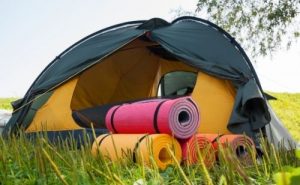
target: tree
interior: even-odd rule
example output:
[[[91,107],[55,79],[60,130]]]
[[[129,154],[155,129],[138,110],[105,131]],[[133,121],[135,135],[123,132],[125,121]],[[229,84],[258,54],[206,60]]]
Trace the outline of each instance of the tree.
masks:
[[[289,48],[294,41],[300,36],[300,22],[299,18],[300,8],[300,0],[198,0],[197,7],[195,13],[199,16],[207,19],[221,27],[236,38],[236,39],[247,51],[251,53],[252,57],[256,57],[259,55],[264,55],[271,54],[283,46]],[[181,10],[177,10],[177,15],[184,14],[185,12]]]

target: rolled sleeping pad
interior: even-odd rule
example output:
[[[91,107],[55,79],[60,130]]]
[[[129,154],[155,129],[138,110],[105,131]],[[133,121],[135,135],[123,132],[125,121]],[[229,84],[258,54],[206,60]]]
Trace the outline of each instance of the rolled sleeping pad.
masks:
[[[215,152],[216,152],[211,142],[211,140],[201,134],[197,134],[188,139],[183,140],[179,140],[180,146],[181,144],[182,154],[182,160],[185,164],[189,165],[198,163],[199,161],[199,156],[200,154],[203,160],[203,161],[207,168],[211,168],[214,164],[216,161],[216,156]]]
[[[87,128],[91,128],[91,124],[95,128],[106,129],[105,120],[106,115],[109,110],[113,107],[117,105],[119,105],[127,103],[133,103],[139,101],[151,100],[155,99],[151,97],[151,98],[135,100],[125,101],[121,102],[117,102],[100,105],[72,111],[72,116],[74,120],[80,127]],[[178,97],[176,97],[166,97],[166,99],[174,99]]]
[[[164,133],[172,135],[177,138],[182,139],[186,139],[190,137],[197,132],[199,125],[199,112],[197,106],[193,101],[190,96],[173,99],[155,99],[135,102],[135,103],[119,105],[112,107],[108,112],[105,119],[107,129],[114,133],[146,133],[150,134],[159,133]]]
[[[229,145],[233,151],[234,152],[235,152],[237,157],[242,164],[249,165],[249,164],[253,164],[253,160],[251,154],[249,150],[252,150],[252,152],[256,152],[254,143],[250,137],[243,135],[224,135],[219,138],[219,144],[220,142],[223,146],[225,145]]]
[[[109,110],[113,107],[117,105],[119,105],[127,103],[133,103],[139,101],[152,100],[158,98],[151,97],[146,99],[133,100],[118,102],[111,103],[95,106],[77,110],[72,110],[72,115],[73,119],[80,127],[87,128],[91,128],[92,124],[94,129],[95,128],[106,129],[105,120],[106,115]],[[165,97],[163,98],[170,99],[174,99],[179,97],[177,97],[171,96],[173,97]]]
[[[213,147],[214,145],[215,150],[219,150],[219,144],[224,148],[230,147],[232,151],[237,157],[242,164],[247,165],[252,164],[253,162],[250,151],[248,150],[253,150],[251,151],[256,152],[254,143],[253,143],[252,139],[247,136],[243,135],[233,134],[224,135],[210,134],[202,134],[204,138],[205,137],[212,141]]]
[[[154,134],[150,135],[146,134],[105,134],[100,136],[99,136],[93,144],[92,148],[92,152],[93,156],[97,156],[100,152],[102,156],[111,160],[116,161],[128,156],[130,154],[134,162],[142,163],[142,161],[147,165],[151,164],[150,160],[151,154],[155,162],[159,168],[163,170],[169,165],[173,165],[175,164],[169,152],[168,147],[173,151],[175,156],[180,164],[182,156],[180,145],[177,140],[170,136],[166,134]]]

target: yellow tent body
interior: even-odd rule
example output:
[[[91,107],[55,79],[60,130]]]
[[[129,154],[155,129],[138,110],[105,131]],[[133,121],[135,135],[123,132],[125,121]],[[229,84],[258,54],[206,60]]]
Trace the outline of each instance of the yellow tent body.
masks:
[[[159,96],[159,88],[161,79],[168,73],[181,71],[196,74],[196,81],[191,95],[195,101],[199,108],[200,116],[200,126],[198,132],[203,133],[218,133],[222,134],[229,133],[227,126],[233,107],[236,92],[230,81],[214,77],[186,64],[182,61],[166,59],[150,51],[147,47],[157,45],[156,43],[146,42],[139,39],[136,39],[96,64],[54,89],[50,97],[37,111],[26,131],[31,132],[45,130],[58,131],[78,129],[81,127],[72,119],[72,111],[105,104],[133,100]]]

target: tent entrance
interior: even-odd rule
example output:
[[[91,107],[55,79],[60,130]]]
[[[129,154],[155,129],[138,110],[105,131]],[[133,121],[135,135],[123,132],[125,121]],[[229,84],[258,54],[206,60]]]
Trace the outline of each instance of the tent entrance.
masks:
[[[102,61],[80,74],[74,91],[71,103],[71,109],[76,110],[111,103],[121,102],[147,98],[157,96],[158,86],[162,76],[167,73],[173,71],[179,71],[198,72],[195,68],[189,66],[179,61],[171,54],[156,43],[145,40],[144,36],[133,41]]]
[[[101,105],[111,104],[160,96],[174,96],[190,94],[199,108],[201,120],[199,132],[206,133],[229,133],[227,126],[234,103],[235,91],[230,82],[206,74],[178,60],[171,54],[165,50],[158,44],[145,40],[142,38],[138,38],[106,58],[59,87],[53,91],[53,93],[46,103],[40,108],[27,131],[31,132],[45,129],[50,130],[60,130],[77,129],[81,127],[72,119],[72,111],[76,111]]]

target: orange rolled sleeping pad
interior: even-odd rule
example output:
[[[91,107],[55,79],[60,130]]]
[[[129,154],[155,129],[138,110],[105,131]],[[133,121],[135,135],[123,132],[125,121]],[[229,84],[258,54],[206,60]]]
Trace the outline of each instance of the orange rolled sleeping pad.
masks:
[[[251,138],[247,137],[249,136],[234,134],[223,135],[211,134],[202,134],[202,135],[210,140],[211,140],[213,145],[216,150],[219,150],[219,143],[223,148],[227,148],[229,147],[239,160],[241,162],[244,164],[252,164],[252,158],[251,154],[249,150],[251,150],[255,153],[255,146]]]
[[[169,135],[165,134],[153,134],[149,135],[145,134],[105,134],[98,137],[93,144],[92,148],[92,152],[93,156],[97,156],[100,153],[104,157],[109,159],[115,161],[131,156],[134,162],[142,163],[143,162],[147,165],[151,164],[150,157],[152,155],[155,162],[158,167],[163,170],[169,165],[176,164],[169,152],[168,148],[174,153],[175,157],[180,164],[182,156],[180,145],[177,140]]]
[[[192,137],[186,140],[179,140],[182,150],[182,154],[183,162],[189,165],[191,164],[195,164],[199,162],[199,156],[200,154],[202,158],[204,163],[207,168],[211,168],[214,164],[216,160],[215,150],[212,144],[210,139],[202,135],[204,134],[197,134]]]

